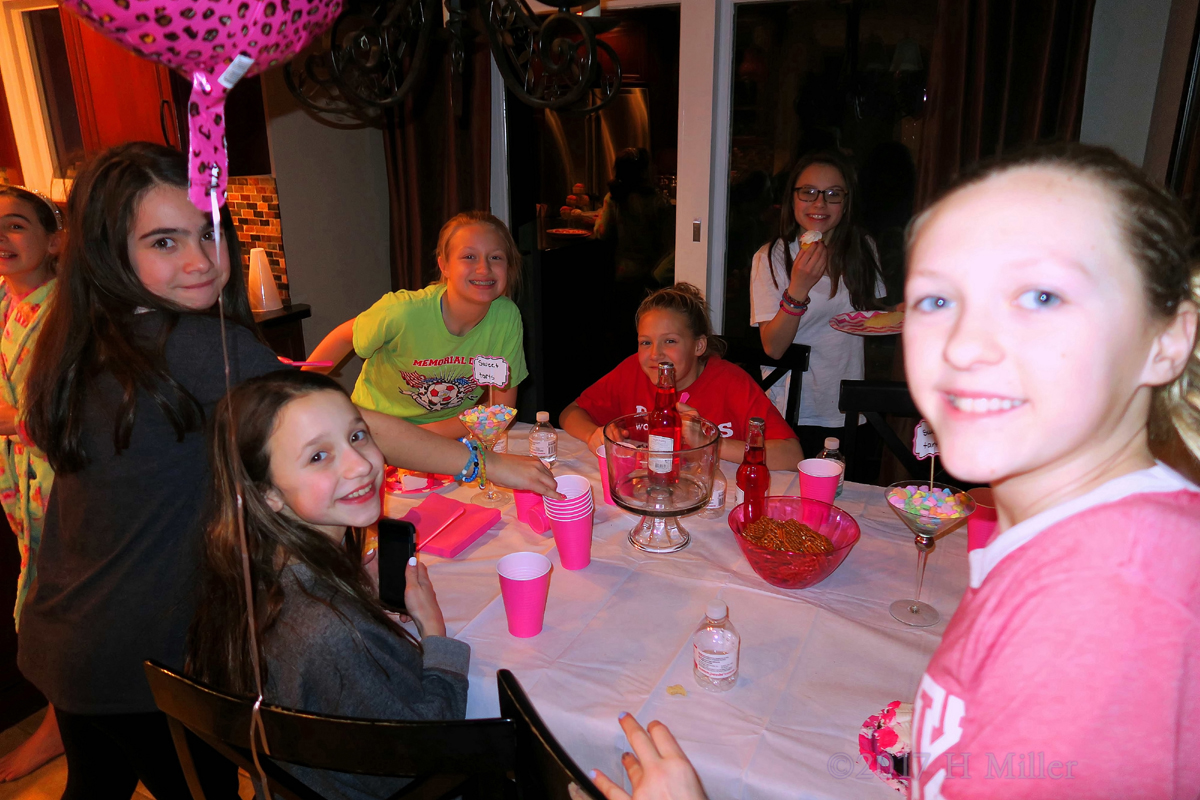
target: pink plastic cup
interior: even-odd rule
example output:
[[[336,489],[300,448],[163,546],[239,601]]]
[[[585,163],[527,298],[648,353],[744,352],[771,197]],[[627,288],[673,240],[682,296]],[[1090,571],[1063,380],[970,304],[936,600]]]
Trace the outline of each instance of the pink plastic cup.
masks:
[[[555,506],[547,505],[545,509],[545,516],[548,518],[561,518],[574,516],[581,512],[591,511],[594,507],[594,500],[589,495],[577,503],[574,503],[568,506]]]
[[[543,533],[548,529],[548,525],[542,496],[534,492],[523,490],[514,490],[514,495],[518,521],[524,523],[537,533]]]
[[[968,544],[968,552],[986,545],[991,538],[997,525],[997,518],[992,489],[985,487],[972,489],[967,493],[975,502],[976,506],[975,511],[967,518]]]
[[[590,480],[580,475],[564,475],[556,478],[557,490],[566,499],[558,500],[544,497],[544,504],[548,517],[577,511],[593,503]]]
[[[552,527],[554,521],[571,521],[577,519],[587,518],[591,519],[594,514],[594,507],[589,506],[582,509],[568,513],[558,514],[548,512],[545,518]]]
[[[556,478],[556,485],[559,493],[564,495],[567,501],[591,492],[591,483],[586,477],[574,474],[565,474]],[[552,500],[548,502],[560,503],[565,501]]]
[[[801,497],[815,500],[832,505],[836,495],[838,480],[842,471],[842,465],[834,459],[826,459],[813,458],[800,461],[798,465],[800,489]]]
[[[603,495],[605,503],[609,505],[615,505],[611,495],[608,472],[605,446],[603,444],[597,449],[596,454],[603,490]]]
[[[550,523],[562,565],[566,570],[580,570],[590,565],[590,556],[593,527],[593,519],[590,513],[576,519],[566,520],[551,518]]]
[[[519,638],[528,638],[538,635],[542,630],[550,580],[551,561],[543,555],[529,552],[518,552],[502,557],[496,565],[510,634]]]

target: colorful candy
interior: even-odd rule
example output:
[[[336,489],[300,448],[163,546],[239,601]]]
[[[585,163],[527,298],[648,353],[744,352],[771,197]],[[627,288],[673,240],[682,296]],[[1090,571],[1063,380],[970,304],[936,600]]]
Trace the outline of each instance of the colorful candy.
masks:
[[[958,518],[968,515],[971,502],[968,496],[961,492],[953,493],[948,489],[932,489],[928,485],[892,488],[888,494],[888,502],[893,506],[913,516],[928,517],[941,520]]]
[[[459,418],[468,429],[478,437],[486,441],[492,439],[504,430],[516,414],[515,409],[502,404],[497,404],[488,407],[476,406],[469,409],[460,414]]]

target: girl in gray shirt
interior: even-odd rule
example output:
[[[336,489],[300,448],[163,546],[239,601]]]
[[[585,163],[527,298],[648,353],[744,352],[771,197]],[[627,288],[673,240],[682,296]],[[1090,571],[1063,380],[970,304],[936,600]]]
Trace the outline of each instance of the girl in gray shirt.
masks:
[[[213,476],[212,507],[206,532],[199,601],[188,644],[188,671],[218,688],[246,695],[257,695],[249,642],[237,518],[236,491],[241,490],[256,602],[255,619],[266,702],[312,712],[372,719],[460,719],[465,717],[469,645],[446,637],[445,624],[425,566],[412,559],[407,568],[406,606],[420,634],[419,640],[388,617],[362,564],[361,531],[380,517],[383,458],[358,410],[336,381],[315,373],[282,370],[249,380],[234,389],[215,414],[210,449]],[[399,790],[402,780],[287,767],[295,775],[326,797],[383,798]]]

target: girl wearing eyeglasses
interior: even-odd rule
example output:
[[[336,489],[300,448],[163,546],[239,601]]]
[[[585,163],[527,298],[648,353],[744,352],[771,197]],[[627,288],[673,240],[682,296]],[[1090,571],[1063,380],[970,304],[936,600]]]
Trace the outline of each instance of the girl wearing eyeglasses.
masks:
[[[751,326],[758,327],[765,353],[780,358],[792,342],[811,346],[809,370],[804,374],[798,420],[801,446],[806,455],[816,455],[827,436],[839,436],[845,416],[838,408],[841,380],[862,380],[864,373],[863,338],[831,329],[829,319],[846,312],[881,308],[879,300],[886,293],[876,246],[857,220],[858,190],[853,165],[838,152],[826,151],[803,157],[794,167],[787,182],[788,194],[781,208],[779,235],[755,253],[751,274]],[[778,384],[767,393],[780,411],[784,411],[787,386]],[[820,232],[820,240],[812,244],[800,245],[806,232]]]

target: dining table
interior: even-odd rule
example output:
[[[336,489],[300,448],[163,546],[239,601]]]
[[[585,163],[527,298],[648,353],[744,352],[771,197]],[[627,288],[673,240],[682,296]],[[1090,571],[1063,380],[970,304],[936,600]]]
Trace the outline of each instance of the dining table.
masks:
[[[719,464],[729,486],[726,514],[715,520],[692,515],[681,520],[692,536],[686,549],[665,555],[635,550],[627,537],[638,516],[604,502],[597,460],[584,443],[559,430],[555,475],[578,474],[591,479],[596,505],[590,566],[573,572],[562,567],[550,532],[538,533],[516,519],[514,503],[506,505],[496,525],[452,560],[423,554],[451,636],[471,645],[467,718],[498,717],[497,669],[512,670],[554,736],[583,770],[598,768],[628,787],[619,759],[629,747],[618,724],[619,713],[630,712],[644,725],[655,719],[667,725],[695,766],[711,798],[888,798],[897,793],[867,768],[858,748],[863,722],[896,699],[909,704],[967,584],[966,534],[960,529],[941,537],[930,554],[921,597],[940,611],[941,621],[931,628],[912,628],[892,618],[887,607],[896,599],[914,597],[917,555],[913,536],[887,505],[882,487],[847,482],[835,505],[854,516],[862,535],[840,567],[819,584],[803,590],[780,590],[756,575],[739,548],[726,516],[734,505],[735,463]],[[552,569],[543,630],[531,639],[509,634],[496,569],[500,557],[518,551],[540,552],[550,558]],[[692,633],[704,619],[708,602],[723,599],[741,639],[737,685],[719,694],[700,688],[693,675]],[[797,471],[772,471],[771,495],[799,495]],[[399,517],[424,499],[420,494],[387,495],[384,513]],[[508,432],[509,453],[527,454],[529,425],[517,424]],[[466,503],[478,487],[458,485],[442,491]]]

